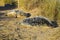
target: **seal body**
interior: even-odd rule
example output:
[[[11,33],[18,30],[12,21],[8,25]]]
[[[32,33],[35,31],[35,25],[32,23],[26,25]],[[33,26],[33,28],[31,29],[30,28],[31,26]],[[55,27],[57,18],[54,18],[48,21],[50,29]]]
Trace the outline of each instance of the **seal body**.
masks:
[[[50,21],[48,18],[39,16],[39,17],[27,18],[23,20],[23,23],[28,24],[33,26],[46,24],[48,26],[57,27],[58,26],[57,23],[58,22]]]

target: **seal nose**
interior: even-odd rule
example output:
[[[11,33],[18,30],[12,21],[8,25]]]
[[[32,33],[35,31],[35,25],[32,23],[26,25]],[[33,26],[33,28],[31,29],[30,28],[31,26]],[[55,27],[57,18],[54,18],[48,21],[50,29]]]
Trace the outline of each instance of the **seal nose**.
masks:
[[[26,17],[30,17],[32,15],[30,13],[26,13],[25,15]]]
[[[59,26],[58,25],[56,21],[50,21],[52,22],[52,26],[55,28]]]

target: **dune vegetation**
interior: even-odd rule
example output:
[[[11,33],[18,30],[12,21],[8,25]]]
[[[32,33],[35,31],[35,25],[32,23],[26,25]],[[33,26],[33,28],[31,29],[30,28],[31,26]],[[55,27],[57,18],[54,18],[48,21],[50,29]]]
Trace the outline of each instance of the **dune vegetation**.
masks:
[[[60,11],[59,8],[60,4],[59,6],[60,3],[59,0],[20,0],[19,7],[20,5],[20,9],[24,9],[23,10],[31,12],[32,14],[32,15],[36,16],[34,15],[38,16],[41,15],[39,16],[44,16],[50,18],[52,20],[57,19],[55,20],[59,20],[60,17],[59,16],[60,13],[58,12]],[[56,16],[56,14],[57,14],[57,15]]]
[[[57,21],[57,22],[59,26],[59,27],[53,28],[49,26],[44,25],[40,26],[33,26],[25,24],[21,24],[22,20],[26,18],[25,16],[21,16],[18,18],[9,18],[11,17],[8,18],[0,19],[0,40],[60,40],[60,4],[60,0],[19,0],[19,3],[18,2],[18,0],[16,0],[17,2],[19,7],[15,9],[24,10],[22,11],[31,13],[31,17],[39,16],[43,16],[49,18],[49,20],[56,21]],[[8,11],[8,10],[7,9],[7,11]]]

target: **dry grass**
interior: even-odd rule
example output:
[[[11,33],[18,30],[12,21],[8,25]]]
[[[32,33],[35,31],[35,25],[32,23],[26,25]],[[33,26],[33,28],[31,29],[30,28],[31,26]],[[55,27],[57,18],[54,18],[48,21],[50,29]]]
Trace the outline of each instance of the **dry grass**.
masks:
[[[46,17],[50,19],[50,20],[54,20],[54,16],[57,15],[55,14],[60,14],[58,10],[59,8],[58,9],[59,4],[58,0],[29,0],[23,1],[25,0],[20,0],[20,9],[28,12],[28,11],[33,15],[40,16],[41,15]],[[57,16],[56,20],[57,18],[59,19],[60,17],[58,18],[58,15]],[[55,9],[58,11],[58,12],[55,11]]]
[[[26,17],[21,16],[20,18],[9,19],[8,17],[9,20],[5,19],[6,20],[1,20],[0,23],[0,40],[60,40],[60,26],[58,27],[57,28],[53,28],[46,26],[32,26],[23,24],[23,25],[19,23]],[[56,14],[58,14],[57,19],[58,17],[57,21],[58,19],[58,24],[60,25],[60,15],[59,16],[60,12],[60,8],[59,10],[60,6],[59,2],[56,1],[58,0],[20,0],[20,10],[23,10],[27,12],[29,12],[33,15],[30,17],[37,16],[44,16],[50,19],[51,20],[55,19],[54,18],[54,16],[56,13],[55,9],[57,9],[58,13]]]
[[[60,27],[54,28],[53,28],[46,26],[32,26],[23,24],[23,25],[18,22],[22,21],[22,19],[16,18],[14,19],[6,20],[6,18],[3,22],[3,19],[0,23],[0,39],[3,40],[60,40]],[[9,22],[8,23],[8,21],[9,21]]]

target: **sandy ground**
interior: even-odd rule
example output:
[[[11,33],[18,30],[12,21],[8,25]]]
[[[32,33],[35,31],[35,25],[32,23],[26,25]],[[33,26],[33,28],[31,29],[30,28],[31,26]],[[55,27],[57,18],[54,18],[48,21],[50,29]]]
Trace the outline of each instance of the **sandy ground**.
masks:
[[[32,26],[23,24],[23,25],[19,23],[24,19],[20,18],[6,18],[8,19],[4,18],[6,19],[1,19],[0,22],[0,40],[60,40],[60,27],[54,28],[53,28],[46,26]]]
[[[60,26],[56,28],[52,28],[47,26],[30,26],[30,25],[20,24],[21,21],[24,19],[24,17],[21,17],[21,18],[0,18],[0,40],[60,40]],[[58,6],[58,5],[56,5],[56,0],[55,1],[54,0],[51,1],[49,0],[43,3],[45,5],[41,5],[42,8],[35,7],[37,5],[33,6],[34,3],[35,3],[36,0],[33,1],[29,1],[29,0],[27,1],[27,0],[25,1],[20,0],[20,4],[19,5],[21,6],[21,8],[17,8],[21,10],[21,9],[25,9],[25,5],[28,2],[28,7],[26,7],[26,8],[29,8],[29,6],[32,8],[34,8],[35,7],[35,9],[31,10],[31,12],[30,12],[32,14],[32,16],[37,16],[37,15],[40,16],[41,14],[40,13],[41,13],[41,11],[43,11],[43,13],[46,12],[46,13],[53,13],[55,6]],[[60,25],[60,22],[59,22],[60,20],[58,21],[58,24]],[[51,17],[50,16],[48,18],[50,17],[52,19],[53,14]],[[26,2],[26,3],[23,3],[23,2]],[[34,3],[31,3],[31,2],[34,2]],[[31,6],[31,4],[33,5]],[[42,10],[43,8],[44,10]],[[37,2],[38,3],[39,1]],[[46,3],[46,2],[48,2]],[[47,7],[49,7],[47,8]],[[50,8],[48,9],[48,8]],[[47,11],[48,10],[48,12]],[[38,13],[36,14],[36,13]],[[60,17],[60,15],[59,16]],[[22,1],[22,2],[21,1]],[[26,1],[27,1],[27,2]],[[29,2],[28,1],[29,1]],[[42,3],[41,4],[42,4]],[[30,5],[29,5],[30,4]],[[39,4],[40,5],[40,4]],[[60,5],[60,4],[59,4]],[[59,7],[60,8],[60,7]],[[40,10],[41,9],[41,10]],[[59,9],[58,9],[59,10]],[[27,11],[28,12],[28,11]],[[43,14],[42,14],[43,15]],[[1,15],[0,15],[1,16]]]

